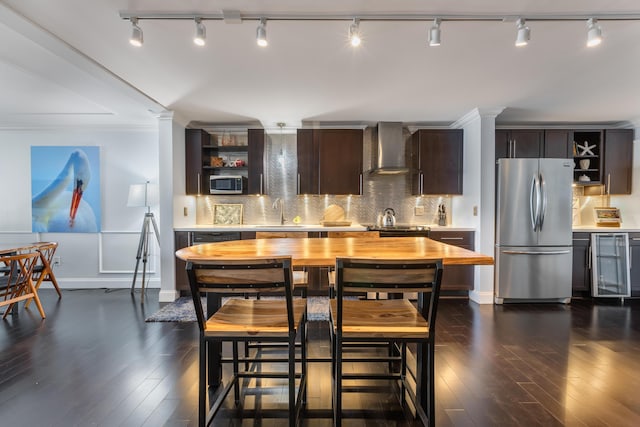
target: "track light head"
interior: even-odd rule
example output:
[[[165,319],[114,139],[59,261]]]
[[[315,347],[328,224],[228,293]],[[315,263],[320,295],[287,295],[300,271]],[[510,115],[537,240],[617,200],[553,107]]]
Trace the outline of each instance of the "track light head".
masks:
[[[258,26],[256,32],[256,38],[258,46],[264,47],[268,46],[266,27],[267,22],[266,18],[261,18]]]
[[[196,29],[193,41],[198,46],[204,46],[206,43],[206,28],[204,24],[202,23],[201,18],[195,18],[196,28]]]
[[[441,44],[441,31],[440,27],[441,19],[437,18],[435,18],[432,26],[429,31],[429,46],[440,46]]]
[[[132,26],[132,31],[131,36],[129,40],[130,44],[136,47],[141,47],[143,44],[143,32],[141,28],[137,25],[138,21],[138,18],[130,18]]]
[[[354,47],[356,47],[360,45],[362,40],[359,28],[359,19],[356,18],[355,17],[349,27],[349,38],[350,44]]]
[[[515,46],[519,47],[526,46],[530,39],[530,30],[528,26],[526,26],[526,20],[520,17],[517,21],[517,37],[515,42]]]
[[[594,47],[599,45],[602,41],[602,30],[596,18],[589,18],[587,21],[587,47]]]

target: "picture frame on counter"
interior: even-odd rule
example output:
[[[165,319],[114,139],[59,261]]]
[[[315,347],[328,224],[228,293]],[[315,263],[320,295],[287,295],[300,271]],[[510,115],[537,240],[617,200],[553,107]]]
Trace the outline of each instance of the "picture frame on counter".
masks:
[[[243,204],[215,204],[213,210],[213,225],[231,225],[242,224],[243,220]]]

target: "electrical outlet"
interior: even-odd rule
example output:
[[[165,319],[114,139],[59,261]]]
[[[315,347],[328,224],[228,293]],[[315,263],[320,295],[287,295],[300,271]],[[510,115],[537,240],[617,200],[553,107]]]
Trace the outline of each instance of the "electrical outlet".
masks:
[[[475,206],[473,208],[473,216],[478,216],[478,208],[479,207]]]
[[[61,257],[59,256],[54,256],[53,261],[53,266],[57,266],[61,265]]]
[[[188,209],[187,207],[183,207],[183,216],[187,217],[188,215]]]
[[[424,206],[415,206],[414,209],[414,215],[419,216],[421,216],[425,214]]]

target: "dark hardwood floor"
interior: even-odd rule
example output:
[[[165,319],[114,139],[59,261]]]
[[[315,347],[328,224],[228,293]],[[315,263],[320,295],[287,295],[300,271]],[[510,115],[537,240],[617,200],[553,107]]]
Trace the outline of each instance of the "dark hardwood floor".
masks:
[[[438,426],[605,426],[640,426],[640,301],[600,301],[578,300],[569,305],[528,305],[482,306],[459,299],[444,300],[441,305],[436,342],[436,421]],[[195,426],[197,403],[197,326],[193,324],[167,323],[145,323],[144,319],[159,308],[156,291],[150,291],[145,306],[139,304],[139,294],[132,300],[128,290],[87,290],[65,291],[59,302],[54,292],[47,289],[40,292],[48,318],[42,322],[34,307],[0,322],[0,426]],[[322,417],[330,407],[330,373],[328,364],[310,364],[308,405],[317,418],[305,419],[303,426],[331,426],[331,419]],[[397,405],[390,394],[363,396],[351,394],[345,400],[345,407],[380,408],[392,415]],[[315,322],[310,325],[310,351],[312,355],[329,355],[327,323]],[[389,419],[348,419],[344,426],[412,426],[417,424],[404,417]],[[281,426],[284,419],[246,419],[240,423],[229,410],[212,425],[240,425]],[[282,394],[247,397],[250,403],[265,407],[282,403]]]

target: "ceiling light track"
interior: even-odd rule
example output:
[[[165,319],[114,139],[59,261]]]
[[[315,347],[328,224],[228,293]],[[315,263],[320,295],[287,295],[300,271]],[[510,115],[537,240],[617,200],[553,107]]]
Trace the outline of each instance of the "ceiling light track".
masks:
[[[263,19],[270,21],[353,21],[355,15],[359,21],[408,21],[433,21],[437,19],[444,21],[510,22],[519,19],[523,19],[529,22],[542,21],[585,21],[595,17],[599,21],[640,21],[640,13],[635,12],[631,13],[620,12],[616,13],[562,14],[537,14],[531,15],[493,14],[489,15],[481,14],[386,14],[364,13],[336,14],[324,14],[274,13],[276,14],[230,11],[223,11],[216,13],[172,12],[124,11],[119,11],[120,19],[129,20],[133,18],[140,20],[193,20],[198,18],[203,21],[209,20],[216,21],[224,21],[231,13],[235,16],[239,16],[241,21],[259,21]]]

